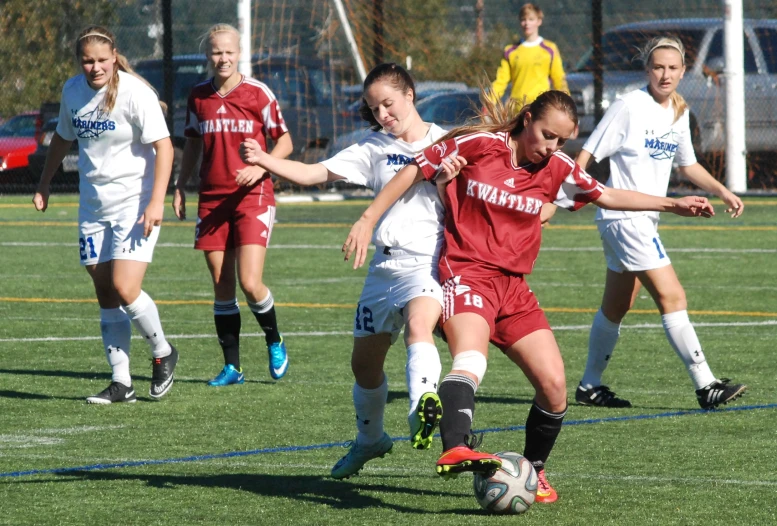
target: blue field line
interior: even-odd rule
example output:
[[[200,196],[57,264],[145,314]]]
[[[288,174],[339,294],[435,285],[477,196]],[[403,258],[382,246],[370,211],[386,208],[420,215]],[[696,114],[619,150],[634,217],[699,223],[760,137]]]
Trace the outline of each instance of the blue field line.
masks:
[[[74,467],[43,469],[0,473],[0,478],[18,477],[51,474],[65,474],[75,472],[126,468],[142,466],[191,462],[248,456],[273,453],[307,451],[346,446],[348,442],[331,442],[329,443],[305,446],[293,446],[264,448],[260,449],[166,459],[133,461],[116,463],[96,464]],[[644,420],[700,414],[771,409],[777,408],[777,403],[769,404],[742,406],[719,409],[711,411],[701,409],[637,415],[574,420],[564,422],[564,426],[581,425],[615,422]],[[508,426],[510,427],[488,428],[476,430],[473,433],[489,433],[524,430],[526,426]],[[407,436],[391,437],[396,442],[409,440]]]

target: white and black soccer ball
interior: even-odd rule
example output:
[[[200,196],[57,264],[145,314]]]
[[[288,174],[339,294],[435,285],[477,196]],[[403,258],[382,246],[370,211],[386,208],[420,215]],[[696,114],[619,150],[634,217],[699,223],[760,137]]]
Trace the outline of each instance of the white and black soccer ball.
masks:
[[[531,463],[523,456],[514,452],[501,452],[496,454],[502,461],[502,467],[488,476],[476,473],[474,477],[474,491],[476,499],[481,507],[493,513],[502,514],[520,514],[525,512],[535,501],[538,485],[537,473]]]

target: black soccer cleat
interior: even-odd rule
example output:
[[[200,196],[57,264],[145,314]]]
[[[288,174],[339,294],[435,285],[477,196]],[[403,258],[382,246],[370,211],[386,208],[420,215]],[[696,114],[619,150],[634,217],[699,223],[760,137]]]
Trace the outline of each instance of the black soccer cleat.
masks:
[[[128,387],[118,382],[112,382],[108,387],[96,395],[85,398],[88,404],[99,404],[104,405],[124,402],[129,403],[133,403],[137,401],[134,388],[131,386]]]
[[[580,384],[577,388],[575,395],[576,402],[582,405],[615,408],[628,408],[632,407],[631,403],[627,400],[617,397],[615,392],[611,391],[608,386],[604,385],[597,386],[587,389]]]
[[[728,384],[731,380],[726,378],[715,381],[705,387],[695,391],[699,405],[703,409],[713,409],[720,405],[725,404],[743,395],[747,388],[745,384]]]
[[[171,354],[165,357],[152,359],[152,378],[149,393],[152,398],[157,399],[161,398],[169,391],[173,384],[174,378],[174,372],[178,359],[178,352],[171,343]]]

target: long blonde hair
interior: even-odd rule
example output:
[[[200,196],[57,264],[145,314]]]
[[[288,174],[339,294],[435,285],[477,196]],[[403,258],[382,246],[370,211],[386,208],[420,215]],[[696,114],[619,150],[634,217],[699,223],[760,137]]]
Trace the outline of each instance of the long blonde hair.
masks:
[[[684,67],[685,65],[685,48],[682,42],[679,38],[671,36],[662,36],[651,39],[641,50],[638,56],[647,70],[650,66],[653,54],[656,49],[673,49],[679,52]],[[678,121],[688,107],[688,105],[684,98],[675,89],[669,97],[672,103],[674,110],[674,122]]]
[[[579,122],[577,109],[573,100],[567,93],[557,90],[549,90],[542,93],[531,103],[520,106],[518,102],[510,98],[506,104],[488,92],[487,88],[481,86],[480,100],[484,110],[480,115],[480,123],[464,125],[453,129],[437,142],[442,142],[449,139],[467,134],[481,132],[508,132],[511,136],[515,137],[523,131],[526,113],[530,112],[534,120],[542,119],[551,108],[564,112],[577,127]]]
[[[116,56],[116,66],[119,70],[133,75],[145,83],[159,97],[155,88],[145,79],[134,71],[125,56],[119,53],[115,44],[116,40],[115,36],[107,29],[101,26],[93,25],[85,28],[79,35],[76,41],[76,56],[79,60],[84,46],[90,44],[108,44],[111,50]],[[108,87],[103,102],[103,111],[109,113],[113,110],[118,92],[119,80],[119,76],[115,71],[108,83]],[[159,103],[165,113],[167,112],[167,105],[160,100]]]

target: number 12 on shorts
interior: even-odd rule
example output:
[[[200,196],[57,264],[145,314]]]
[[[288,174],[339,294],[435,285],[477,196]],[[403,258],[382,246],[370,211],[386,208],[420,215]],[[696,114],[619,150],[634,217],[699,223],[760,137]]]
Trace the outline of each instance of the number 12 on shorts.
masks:
[[[370,308],[364,306],[363,308],[360,302],[357,306],[355,320],[355,325],[357,330],[363,330],[371,333],[375,333],[375,329],[373,325],[373,314]]]
[[[79,239],[80,249],[80,259],[83,261],[89,258],[93,258],[97,257],[92,236],[87,237]]]

